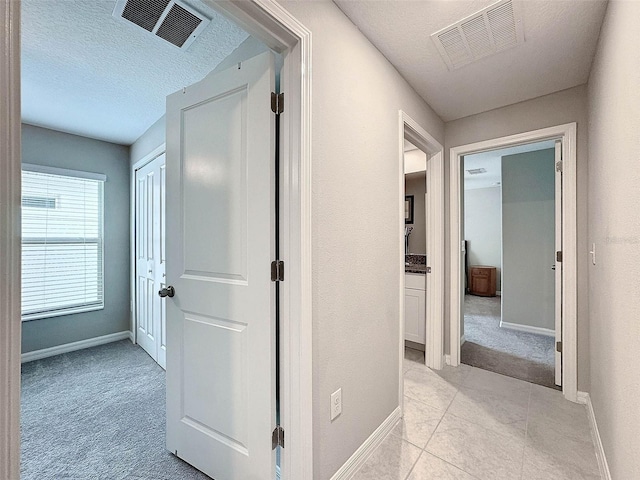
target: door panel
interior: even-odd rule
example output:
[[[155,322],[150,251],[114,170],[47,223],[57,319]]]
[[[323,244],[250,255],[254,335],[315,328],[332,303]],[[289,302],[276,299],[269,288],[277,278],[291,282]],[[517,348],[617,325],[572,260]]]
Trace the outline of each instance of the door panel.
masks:
[[[556,168],[555,179],[555,247],[556,251],[562,251],[562,171]],[[562,342],[562,262],[558,262],[554,258],[555,268],[555,328],[556,342]],[[562,354],[556,350],[555,355],[555,385],[562,386]],[[556,164],[562,160],[562,141],[558,140],[555,143],[555,160]]]
[[[158,211],[156,228],[158,233],[156,247],[157,251],[155,267],[158,286],[156,290],[152,292],[154,298],[158,303],[159,314],[158,312],[157,345],[158,350],[157,357],[157,361],[160,366],[166,369],[166,305],[167,299],[157,296],[157,291],[167,286],[166,281],[166,258],[165,237],[166,233],[165,229],[166,219],[166,174],[165,155],[163,154],[158,159],[158,193],[156,199],[158,206],[157,211]]]
[[[175,295],[167,303],[167,449],[217,480],[263,480],[275,476],[275,457],[271,448],[271,433],[275,425],[275,367],[274,288],[270,278],[270,263],[274,258],[274,189],[275,119],[270,107],[270,94],[274,87],[273,55],[266,53],[212,76],[167,98],[167,250],[167,283],[175,287]]]
[[[155,281],[153,242],[154,237],[153,224],[153,197],[155,176],[154,165],[150,163],[136,171],[136,283],[137,287],[136,296],[137,342],[153,359],[157,360],[157,339],[155,335],[154,316],[155,310],[154,279]]]

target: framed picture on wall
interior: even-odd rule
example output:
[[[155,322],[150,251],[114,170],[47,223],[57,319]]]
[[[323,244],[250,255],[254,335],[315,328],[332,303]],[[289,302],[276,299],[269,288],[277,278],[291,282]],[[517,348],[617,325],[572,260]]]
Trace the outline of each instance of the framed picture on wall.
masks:
[[[414,222],[414,196],[412,195],[408,195],[406,196],[405,197],[405,224],[413,224]]]

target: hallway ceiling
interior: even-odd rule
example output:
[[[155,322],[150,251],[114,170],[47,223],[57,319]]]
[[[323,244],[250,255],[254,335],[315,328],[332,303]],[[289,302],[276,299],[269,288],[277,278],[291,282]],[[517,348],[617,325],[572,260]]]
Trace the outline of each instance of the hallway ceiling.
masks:
[[[514,0],[515,8],[519,11],[524,31],[524,44],[481,59],[455,70],[449,71],[430,35],[495,3],[495,0],[423,0],[419,1],[359,0],[334,0],[336,4],[397,69],[445,122],[552,93],[586,83],[589,73],[606,7],[606,0]]]
[[[131,144],[164,114],[166,96],[203,78],[248,37],[247,33],[197,0],[185,1],[213,20],[187,50],[182,50],[135,25],[112,16],[116,0],[22,0],[22,122],[125,145]]]

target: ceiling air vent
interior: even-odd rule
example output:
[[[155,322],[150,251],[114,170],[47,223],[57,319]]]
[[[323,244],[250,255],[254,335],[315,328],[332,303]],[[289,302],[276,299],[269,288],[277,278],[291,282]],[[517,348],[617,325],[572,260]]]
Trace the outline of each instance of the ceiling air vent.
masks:
[[[210,22],[210,20],[185,3],[173,0],[118,0],[113,13],[114,17],[126,20],[134,24],[182,49],[187,49]]]
[[[470,169],[466,170],[469,174],[470,175],[476,175],[486,173],[486,169],[484,168],[476,168],[474,169]]]
[[[524,42],[524,35],[521,21],[517,11],[517,3],[514,4],[513,0],[502,0],[470,16],[431,35],[433,40],[449,70],[457,69],[472,62],[515,46]]]

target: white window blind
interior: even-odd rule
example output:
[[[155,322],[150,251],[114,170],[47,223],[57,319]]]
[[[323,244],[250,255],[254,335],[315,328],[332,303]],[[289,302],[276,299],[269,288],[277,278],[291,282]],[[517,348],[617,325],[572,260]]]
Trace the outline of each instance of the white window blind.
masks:
[[[103,179],[100,175],[80,172],[66,171],[62,174],[50,173],[57,170],[39,167],[29,168],[23,165],[22,180],[22,320],[30,320],[104,308],[103,281]]]

